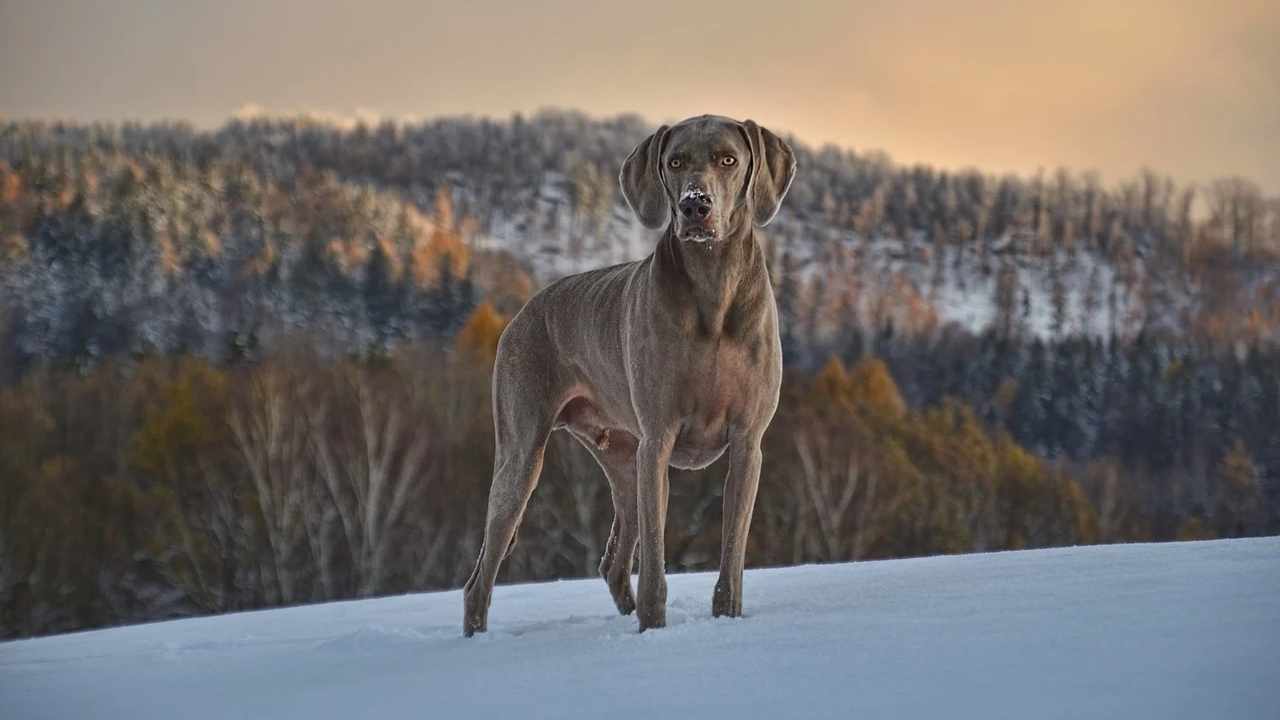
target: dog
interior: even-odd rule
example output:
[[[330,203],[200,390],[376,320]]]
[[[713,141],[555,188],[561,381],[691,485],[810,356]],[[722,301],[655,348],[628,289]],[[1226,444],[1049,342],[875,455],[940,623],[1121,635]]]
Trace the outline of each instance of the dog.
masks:
[[[565,277],[540,290],[514,317],[500,337],[492,378],[495,463],[481,553],[464,590],[464,636],[485,631],[492,591],[501,563],[514,547],[518,526],[540,475],[548,436],[556,429],[568,430],[594,457],[610,483],[615,517],[599,569],[621,614],[637,611],[640,631],[665,626],[667,585],[664,573],[664,533],[668,501],[668,468],[701,469],[728,453],[729,467],[724,493],[720,573],[712,598],[713,616],[741,616],[745,551],[762,464],[761,439],[777,408],[783,374],[777,311],[759,231],[774,218],[796,174],[795,154],[786,142],[756,123],[716,116],[701,116],[660,128],[638,145],[622,165],[619,181],[625,201],[647,229],[665,229],[652,254],[642,260]],[[640,548],[639,592],[633,597],[630,579],[637,541]]]

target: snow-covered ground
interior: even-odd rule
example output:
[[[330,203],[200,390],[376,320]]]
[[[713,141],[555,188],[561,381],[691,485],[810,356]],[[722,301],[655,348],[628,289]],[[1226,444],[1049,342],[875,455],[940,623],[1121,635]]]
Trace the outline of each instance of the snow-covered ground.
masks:
[[[749,571],[746,581],[746,619],[711,619],[712,573],[670,577],[669,628],[637,635],[634,617],[617,617],[601,580],[498,587],[486,635],[467,640],[460,635],[461,598],[457,591],[293,608],[145,625],[0,644],[0,718],[259,718],[828,717],[907,718],[1277,718],[1280,706],[1280,537],[1231,541],[1073,548]]]

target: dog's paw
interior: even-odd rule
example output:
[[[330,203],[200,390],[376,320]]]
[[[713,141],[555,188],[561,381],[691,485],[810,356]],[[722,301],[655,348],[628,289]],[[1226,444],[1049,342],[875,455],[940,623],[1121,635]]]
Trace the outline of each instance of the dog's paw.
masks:
[[[463,633],[465,637],[471,637],[477,632],[483,633],[487,631],[487,624],[484,618],[477,618],[469,615],[464,618]]]
[[[633,613],[636,608],[636,603],[632,594],[629,583],[628,583],[621,588],[620,592],[614,593],[614,600],[620,614],[625,616]]]
[[[638,611],[639,625],[639,632],[644,633],[646,630],[666,627],[666,615],[665,608],[652,609],[647,611],[642,608]]]
[[[487,600],[482,602],[479,598],[468,593],[464,598],[464,607],[463,630],[464,637],[471,637],[477,632],[484,633],[487,629],[488,604]]]
[[[734,590],[726,580],[718,581],[713,594],[712,605],[712,617],[738,617],[742,616],[741,593]]]

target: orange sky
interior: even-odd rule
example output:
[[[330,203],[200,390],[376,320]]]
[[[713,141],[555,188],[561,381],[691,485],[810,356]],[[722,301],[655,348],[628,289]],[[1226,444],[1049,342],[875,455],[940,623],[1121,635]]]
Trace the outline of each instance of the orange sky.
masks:
[[[1191,182],[1234,173],[1255,179],[1274,194],[1280,186],[1280,2],[1219,0],[1122,2],[887,2],[773,3],[651,0],[611,3],[372,0],[348,5],[334,2],[228,2],[0,0],[0,113],[13,117],[96,119],[184,118],[212,126],[246,107],[276,112],[416,118],[459,113],[500,116],[552,106],[582,109],[596,115],[637,112],[655,121],[708,112],[752,118],[816,145],[830,142],[860,150],[884,149],[898,160],[1026,172],[1063,165],[1118,180],[1146,166]]]

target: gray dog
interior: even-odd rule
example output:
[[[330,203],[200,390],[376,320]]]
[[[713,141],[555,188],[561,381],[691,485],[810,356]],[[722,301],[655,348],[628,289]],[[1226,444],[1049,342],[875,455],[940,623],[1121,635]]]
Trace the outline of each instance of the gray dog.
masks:
[[[746,543],[761,470],[761,438],[777,407],[783,368],[776,307],[758,231],[774,218],[795,174],[795,158],[788,144],[753,122],[706,115],[661,128],[638,145],[624,163],[619,178],[624,197],[646,228],[666,228],[653,253],[643,260],[566,277],[537,293],[512,320],[499,341],[493,379],[495,467],[480,558],[464,589],[464,634],[485,631],[492,590],[501,564],[515,544],[516,531],[540,475],[546,442],[552,430],[567,429],[594,456],[610,483],[615,515],[600,570],[622,615],[638,608],[640,630],[665,626],[664,533],[668,499],[668,467],[702,469],[728,451],[729,469],[724,492],[721,570],[712,601],[713,616],[740,616]],[[631,594],[630,577],[637,540],[641,547],[638,603]]]

